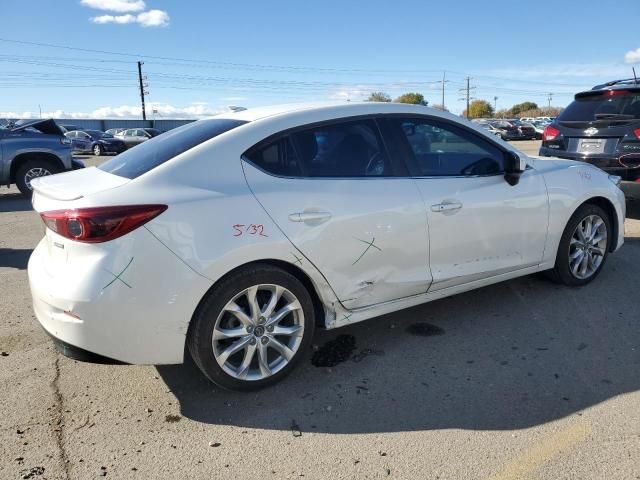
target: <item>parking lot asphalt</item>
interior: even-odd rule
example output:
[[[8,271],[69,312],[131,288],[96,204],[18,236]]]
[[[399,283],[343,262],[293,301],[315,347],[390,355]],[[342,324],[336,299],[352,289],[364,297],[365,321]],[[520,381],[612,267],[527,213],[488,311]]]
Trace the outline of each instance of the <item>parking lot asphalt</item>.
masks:
[[[640,479],[640,322],[636,289],[640,264],[640,207],[630,202],[625,245],[609,259],[602,273],[591,285],[578,289],[557,286],[538,276],[530,276],[455,296],[333,331],[318,332],[314,342],[319,347],[340,335],[352,335],[357,343],[354,357],[331,368],[317,368],[307,361],[282,383],[258,393],[242,394],[220,391],[205,381],[191,363],[174,366],[105,366],[79,363],[58,355],[33,315],[26,271],[29,254],[42,236],[43,226],[30,205],[13,188],[0,192],[0,478],[84,479],[97,478],[297,478],[554,479]],[[518,142],[517,147],[535,154],[535,142]],[[88,165],[103,159],[88,158]]]

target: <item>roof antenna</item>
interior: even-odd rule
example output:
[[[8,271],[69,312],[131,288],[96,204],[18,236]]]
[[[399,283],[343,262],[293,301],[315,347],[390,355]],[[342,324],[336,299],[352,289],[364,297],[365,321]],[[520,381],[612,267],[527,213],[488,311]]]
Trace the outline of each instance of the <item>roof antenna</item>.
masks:
[[[634,83],[637,84],[638,84],[638,80],[636,74],[635,67],[632,67],[633,72],[634,76]]]

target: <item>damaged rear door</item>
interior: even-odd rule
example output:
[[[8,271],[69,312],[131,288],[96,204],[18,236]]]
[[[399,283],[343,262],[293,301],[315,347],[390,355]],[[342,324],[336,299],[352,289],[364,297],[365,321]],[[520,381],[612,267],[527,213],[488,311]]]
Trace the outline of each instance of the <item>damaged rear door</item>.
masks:
[[[396,164],[383,145],[376,122],[369,118],[328,122],[291,131],[259,144],[244,155],[243,165],[248,183],[258,200],[297,249],[291,252],[291,263],[311,262],[320,270],[346,308],[363,307],[427,292],[431,279],[428,264],[428,244],[427,217],[420,194],[413,180],[401,177]]]

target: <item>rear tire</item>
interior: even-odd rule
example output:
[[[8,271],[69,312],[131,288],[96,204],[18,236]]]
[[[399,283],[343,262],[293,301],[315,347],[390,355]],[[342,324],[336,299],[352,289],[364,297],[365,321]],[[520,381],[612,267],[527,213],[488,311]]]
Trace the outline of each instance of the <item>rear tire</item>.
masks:
[[[611,220],[606,212],[598,206],[590,204],[584,204],[578,208],[567,223],[559,244],[555,266],[552,270],[545,272],[546,276],[553,281],[569,286],[582,286],[588,284],[596,278],[604,266],[612,239]]]
[[[62,171],[59,167],[51,162],[44,160],[29,160],[19,167],[16,173],[15,184],[23,195],[29,199],[32,195],[32,189],[30,183],[31,180],[38,177],[51,175]]]
[[[207,293],[194,314],[187,337],[187,345],[194,361],[207,378],[219,386],[231,390],[248,391],[260,389],[278,382],[292,371],[309,350],[315,325],[313,302],[309,292],[297,278],[284,270],[270,265],[255,265],[237,271],[222,280]]]

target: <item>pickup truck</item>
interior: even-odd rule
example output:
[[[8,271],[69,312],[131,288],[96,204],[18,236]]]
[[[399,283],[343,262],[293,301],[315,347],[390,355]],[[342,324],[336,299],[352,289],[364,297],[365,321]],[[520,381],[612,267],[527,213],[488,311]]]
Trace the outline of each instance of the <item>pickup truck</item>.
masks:
[[[0,183],[9,186],[14,183],[25,197],[31,197],[32,191],[30,183],[33,178],[44,176],[84,167],[83,163],[72,158],[71,140],[64,136],[63,130],[51,119],[40,119],[25,122],[19,125],[11,124],[0,129]]]

